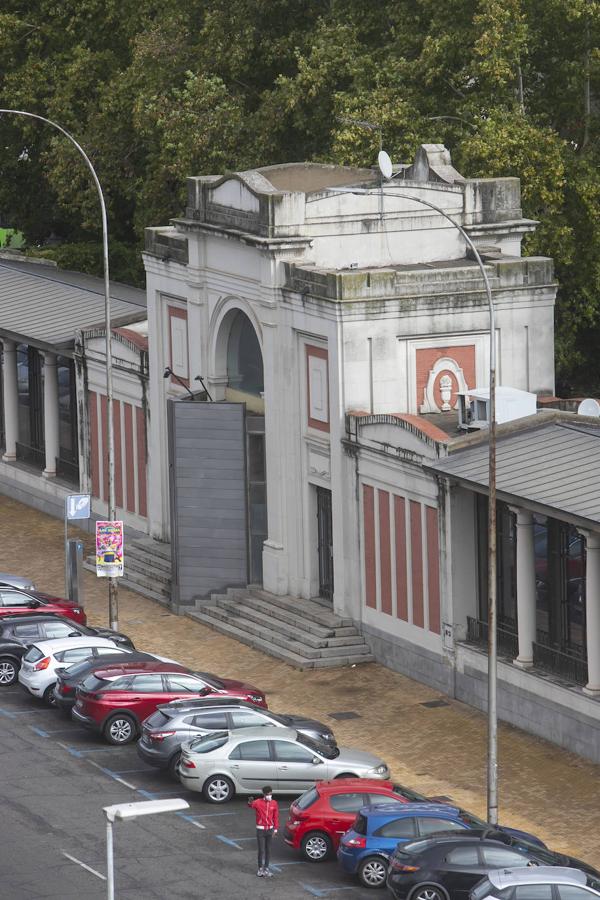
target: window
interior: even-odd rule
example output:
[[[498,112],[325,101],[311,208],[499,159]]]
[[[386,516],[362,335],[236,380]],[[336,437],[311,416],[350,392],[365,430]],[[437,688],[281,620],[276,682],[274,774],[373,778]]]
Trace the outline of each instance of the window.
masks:
[[[330,805],[334,810],[342,812],[358,812],[364,806],[369,805],[369,795],[356,792],[334,795],[330,797]],[[384,802],[386,798],[382,797],[380,801]]]
[[[197,715],[192,719],[192,724],[196,727],[208,730],[220,731],[229,729],[228,728],[227,714],[224,712],[220,713],[216,712],[210,712]]]
[[[250,741],[241,743],[233,750],[229,757],[231,759],[237,759],[255,761],[265,761],[271,759],[269,745],[268,741],[262,740]]]
[[[528,884],[526,885],[518,885],[515,889],[514,900],[552,900],[552,886],[549,884]],[[589,900],[589,895],[586,896]]]
[[[241,710],[230,713],[232,724],[231,728],[239,728],[266,725],[270,724],[265,718],[249,710]]]
[[[13,627],[13,634],[19,639],[37,637],[40,635],[38,623],[34,624],[18,624]]]
[[[482,848],[484,863],[491,868],[497,868],[506,867],[511,868],[527,866],[529,862],[527,858],[506,848],[498,847],[488,847]]]
[[[177,675],[169,674],[167,677],[168,690],[175,692],[179,692],[184,691],[192,693],[198,693],[207,687],[205,683],[199,679],[185,675]]]
[[[132,676],[124,676],[100,682],[102,687],[107,687],[111,690],[117,690],[121,691],[130,689],[132,682]]]
[[[162,676],[159,674],[145,674],[134,676],[130,690],[134,692],[151,693],[164,691]]]
[[[465,867],[470,866],[479,867],[480,865],[477,847],[473,846],[468,846],[466,847],[457,847],[448,852],[446,856],[446,862],[451,865],[461,866]]]
[[[33,663],[43,658],[44,655],[40,649],[33,645],[23,657],[24,661]]]
[[[429,835],[441,831],[462,831],[463,827],[454,821],[433,817],[418,817],[419,831],[422,836]]]
[[[13,591],[2,591],[0,594],[0,601],[3,607],[27,607],[32,603],[32,599],[28,596],[19,592]]]
[[[560,900],[592,900],[593,894],[582,887],[573,885],[560,884],[558,888]]]
[[[372,793],[365,796],[365,800],[364,805],[373,804],[381,804],[400,803],[405,802],[399,798],[393,797],[379,793]]]
[[[404,817],[387,823],[374,831],[374,836],[389,838],[409,838],[415,836],[416,833],[414,817]]]
[[[89,648],[77,648],[65,650],[55,654],[55,658],[59,661],[69,663],[82,660],[92,656],[93,650]]]
[[[79,636],[79,632],[77,631],[76,627],[66,623],[57,621],[55,622],[47,622],[41,623],[41,628],[42,632],[47,639],[52,639],[65,638],[69,636],[74,632]]]
[[[276,740],[274,741],[275,757],[278,761],[303,763],[310,764],[315,757],[311,751],[292,742]]]
[[[117,647],[96,647],[94,650],[94,655],[98,656],[111,655],[124,653],[128,652]]]
[[[228,742],[229,738],[228,733],[211,733],[193,741],[190,746],[193,751],[197,753],[207,753],[222,747]]]
[[[296,801],[295,805],[301,810],[305,810],[311,806],[318,800],[320,796],[316,788],[311,788],[306,792]]]

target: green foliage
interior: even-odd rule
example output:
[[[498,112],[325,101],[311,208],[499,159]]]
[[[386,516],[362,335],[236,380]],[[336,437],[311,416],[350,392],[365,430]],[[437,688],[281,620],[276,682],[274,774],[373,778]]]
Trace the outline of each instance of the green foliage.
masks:
[[[557,310],[557,363],[560,386],[575,391],[600,391],[596,346],[600,327],[600,0],[377,0],[235,0],[162,0],[4,0],[0,14],[0,105],[49,115],[71,131],[91,156],[107,196],[113,277],[139,284],[144,277],[139,252],[145,226],[165,223],[184,209],[185,177],[302,159],[371,166],[382,141],[395,160],[409,160],[420,142],[443,142],[451,149],[455,166],[467,176],[515,175],[521,178],[524,214],[541,224],[525,243],[526,253],[554,256],[560,288]],[[0,120],[0,211],[24,234],[30,247],[70,268],[101,273],[98,200],[92,180],[70,143],[50,128],[31,121],[3,116]],[[43,246],[51,234],[63,243],[50,249]]]

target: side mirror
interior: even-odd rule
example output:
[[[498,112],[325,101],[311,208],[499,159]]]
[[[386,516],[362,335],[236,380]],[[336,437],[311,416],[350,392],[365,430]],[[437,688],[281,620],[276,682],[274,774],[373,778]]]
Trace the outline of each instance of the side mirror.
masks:
[[[207,696],[207,695],[212,693],[212,689],[211,688],[207,686],[202,689],[198,692],[200,697],[201,696]]]
[[[39,604],[37,600],[31,599],[27,604],[27,608],[33,609],[38,608]]]
[[[80,637],[82,636],[79,632],[73,631],[68,634],[68,637]]]
[[[316,765],[321,764],[322,760],[316,757],[313,757],[312,762],[313,765]]]

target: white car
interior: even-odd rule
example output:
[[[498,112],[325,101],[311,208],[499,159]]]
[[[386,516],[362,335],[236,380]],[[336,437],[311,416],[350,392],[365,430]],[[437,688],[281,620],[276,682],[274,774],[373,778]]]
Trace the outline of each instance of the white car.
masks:
[[[100,663],[102,655],[130,652],[118,645],[112,639],[82,636],[34,642],[23,657],[18,677],[19,682],[33,695],[41,698],[50,705],[53,703],[53,690],[57,679],[56,669],[66,667],[90,657],[97,656]]]
[[[600,896],[600,881],[577,869],[566,867],[539,866],[534,868],[500,869],[488,872],[487,876],[473,888],[469,896],[471,900],[598,900]]]

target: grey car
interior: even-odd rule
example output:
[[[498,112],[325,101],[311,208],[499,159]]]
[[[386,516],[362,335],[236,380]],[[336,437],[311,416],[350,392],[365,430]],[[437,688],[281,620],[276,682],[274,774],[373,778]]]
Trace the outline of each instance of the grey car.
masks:
[[[33,581],[27,577],[6,573],[0,573],[0,585],[9,585],[16,588],[24,590],[36,590],[35,585]]]
[[[334,748],[338,745],[332,730],[327,725],[300,715],[278,714],[241,700],[228,700],[207,698],[190,700],[182,699],[161,706],[143,722],[141,737],[137,745],[138,754],[147,763],[169,771],[176,779],[182,743],[212,731],[223,731],[251,727],[264,727],[293,728],[327,747]]]
[[[266,784],[272,785],[274,793],[299,794],[319,781],[348,777],[355,777],[386,780],[390,774],[386,763],[375,755],[348,748],[329,748],[291,728],[263,727],[211,733],[182,744],[179,774],[182,785],[192,791],[201,792],[208,802],[223,803],[233,798],[235,794],[255,794]]]

